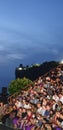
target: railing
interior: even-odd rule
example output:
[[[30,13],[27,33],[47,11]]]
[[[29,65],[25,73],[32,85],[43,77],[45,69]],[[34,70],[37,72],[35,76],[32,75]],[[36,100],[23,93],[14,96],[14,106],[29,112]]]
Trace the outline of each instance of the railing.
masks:
[[[17,95],[21,93],[22,90],[28,90],[26,89],[32,86],[30,84],[26,86],[26,87],[21,89],[21,91],[17,92],[12,95],[8,97],[8,101],[11,103],[12,98],[17,96]]]
[[[59,65],[55,67],[46,73],[44,75],[40,76],[42,78],[47,76],[49,72],[50,73],[52,71],[56,70],[54,69],[61,67],[59,66],[63,66],[60,64]],[[38,81],[38,80],[37,78],[34,82]]]
[[[21,91],[17,92],[12,95],[8,97],[8,101],[11,102],[12,98],[17,96],[17,95],[21,93],[22,90],[26,90],[28,88],[32,86],[30,84],[28,85],[24,88],[21,89]],[[59,64],[59,65],[55,67],[43,75],[39,77],[41,77],[41,78],[45,77],[52,71],[53,71],[58,67],[62,66],[62,64]],[[38,80],[37,78],[34,82],[34,83],[38,81]]]

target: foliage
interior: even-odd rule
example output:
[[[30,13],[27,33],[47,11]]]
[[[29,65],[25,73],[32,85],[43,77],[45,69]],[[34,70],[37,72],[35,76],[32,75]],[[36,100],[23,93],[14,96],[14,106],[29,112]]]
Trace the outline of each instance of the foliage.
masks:
[[[8,90],[11,95],[15,93],[20,91],[22,89],[26,89],[24,88],[30,84],[31,85],[33,85],[33,82],[30,80],[24,77],[25,78],[19,79],[21,78],[17,78],[16,80],[11,81],[10,85],[8,86]]]

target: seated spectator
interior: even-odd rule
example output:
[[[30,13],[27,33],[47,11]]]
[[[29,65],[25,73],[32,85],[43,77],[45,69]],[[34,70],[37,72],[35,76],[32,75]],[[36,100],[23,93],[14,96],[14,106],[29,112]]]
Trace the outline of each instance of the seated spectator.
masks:
[[[17,114],[13,111],[12,111],[9,116],[6,120],[5,125],[11,128],[13,128],[13,119],[15,118],[15,114]]]
[[[54,99],[57,103],[59,100],[59,98],[56,93],[53,95],[53,101]]]
[[[50,106],[48,105],[47,104],[45,114],[44,114],[48,119],[50,116]]]
[[[15,103],[15,105],[17,108],[17,109],[23,105],[21,103],[18,98]]]
[[[59,94],[59,100],[63,105],[63,95],[61,94]]]

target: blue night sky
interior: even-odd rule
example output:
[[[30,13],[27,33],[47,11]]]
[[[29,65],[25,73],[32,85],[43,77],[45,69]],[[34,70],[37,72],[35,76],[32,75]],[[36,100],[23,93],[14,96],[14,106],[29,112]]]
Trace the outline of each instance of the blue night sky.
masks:
[[[54,60],[58,61],[63,59],[63,0],[0,0],[0,88],[4,86],[8,86],[11,80],[15,78],[15,68],[18,67],[21,62],[24,65],[29,65],[37,63],[41,63],[45,61],[49,61]]]

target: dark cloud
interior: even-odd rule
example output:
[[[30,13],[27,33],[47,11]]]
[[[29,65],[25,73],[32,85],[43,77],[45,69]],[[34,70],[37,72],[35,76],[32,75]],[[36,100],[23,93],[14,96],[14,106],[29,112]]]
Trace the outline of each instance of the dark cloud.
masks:
[[[1,1],[0,4],[0,69],[0,85],[8,85],[8,82],[12,79],[14,79],[14,75],[15,69],[21,63],[25,65],[30,64],[41,63],[45,61],[56,60],[62,60],[63,58],[63,5],[63,0],[61,0],[61,3],[59,0],[51,1],[49,0],[47,3],[47,0],[38,2],[38,1],[31,0],[34,1],[30,3],[30,1],[28,0],[24,2],[22,1],[17,2],[17,0],[15,0],[15,3],[13,0],[5,2],[5,0],[3,0],[4,2]]]

